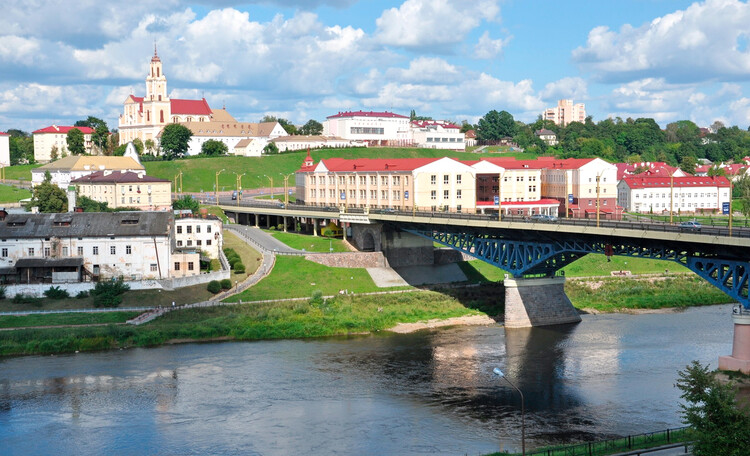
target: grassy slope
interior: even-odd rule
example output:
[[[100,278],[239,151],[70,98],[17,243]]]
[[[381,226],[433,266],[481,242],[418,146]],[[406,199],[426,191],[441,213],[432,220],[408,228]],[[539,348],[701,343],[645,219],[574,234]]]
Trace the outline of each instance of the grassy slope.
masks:
[[[27,190],[14,187],[6,185],[0,185],[0,203],[4,203],[17,202],[23,199],[31,197],[31,192]]]
[[[238,274],[233,271],[231,272],[230,279],[234,285],[234,281],[243,281],[248,275],[252,275],[260,266],[262,262],[262,258],[261,254],[235,235],[228,231],[224,231],[224,248],[232,248],[239,254],[246,269],[245,273]]]
[[[73,313],[42,315],[37,314],[33,315],[17,316],[0,316],[0,328],[13,328],[39,326],[66,325],[77,325],[107,323],[121,323],[138,315],[138,312],[108,312],[104,313]]]
[[[5,179],[22,179],[27,181],[31,181],[31,170],[41,166],[43,166],[39,164],[35,164],[31,165],[18,165],[7,167],[5,169]]]
[[[293,233],[287,233],[275,231],[266,231],[273,236],[273,237],[294,249],[302,250],[303,249],[309,252],[329,252],[330,247],[335,252],[344,252],[349,251],[341,239],[332,238],[316,237],[310,235],[306,235]]]

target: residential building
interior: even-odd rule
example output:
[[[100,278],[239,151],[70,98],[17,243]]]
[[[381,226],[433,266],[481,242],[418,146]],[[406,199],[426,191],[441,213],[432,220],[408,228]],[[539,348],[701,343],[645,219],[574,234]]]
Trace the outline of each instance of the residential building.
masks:
[[[465,143],[466,147],[472,147],[476,146],[477,142],[477,139],[475,130],[469,130],[465,132]]]
[[[409,117],[389,112],[371,112],[357,111],[355,112],[340,112],[327,118],[323,123],[323,135],[339,137],[350,140],[363,141],[370,145],[405,145],[411,145],[410,122]]]
[[[469,162],[476,173],[476,205],[481,213],[500,213],[504,216],[525,216],[536,214],[558,215],[559,201],[542,197],[542,187],[541,182],[542,168],[529,166],[524,162],[513,160],[482,159],[475,162]]]
[[[233,155],[256,156],[261,156],[262,151],[269,141],[288,134],[278,122],[249,123],[233,121],[187,122],[182,123],[194,133],[189,142],[188,156],[201,154],[202,146],[206,141],[213,140],[225,143],[229,154]],[[248,150],[247,146],[250,142],[244,142],[240,145],[242,140],[252,140],[253,148]]]
[[[283,136],[275,138],[270,141],[276,145],[280,152],[289,151],[310,149],[323,148],[362,147],[368,145],[364,142],[349,140],[337,137],[318,135],[293,135],[291,136]]]
[[[457,150],[465,150],[465,134],[460,132],[460,127],[450,122],[444,121],[420,121],[411,122],[410,127],[412,143],[416,147],[436,149]]]
[[[6,283],[73,282],[89,280],[101,280],[122,277],[127,280],[160,279],[172,277],[170,270],[172,250],[171,242],[173,217],[171,212],[116,212],[118,213],[0,214],[0,279]],[[197,252],[192,255],[194,265],[198,265],[199,257]]]
[[[535,130],[534,134],[548,145],[553,146],[558,144],[558,140],[555,132],[546,129]]]
[[[626,211],[645,213],[677,213],[696,213],[700,212],[721,213],[724,204],[730,202],[730,183],[726,177],[705,177],[688,175],[683,177],[625,177],[618,183],[618,204],[624,207]]]
[[[10,161],[9,140],[10,136],[6,133],[0,132],[0,167],[10,166]]]
[[[91,154],[93,146],[92,137],[94,130],[89,127],[84,127],[62,126],[52,125],[33,132],[34,156],[35,161],[39,163],[46,163],[70,154],[67,145],[67,135],[69,131],[75,128],[81,131],[84,136],[84,146],[86,154]],[[57,149],[57,158],[52,157],[53,148]]]
[[[637,162],[635,163],[616,163],[617,171],[617,181],[621,180],[626,177],[683,177],[688,175],[679,168],[671,166],[664,162]]]
[[[51,182],[66,190],[71,181],[98,171],[126,171],[135,173],[141,175],[145,175],[145,169],[136,156],[69,156],[32,170],[32,186],[36,186],[44,181],[45,173],[49,172],[51,176]]]
[[[572,100],[566,99],[558,100],[558,105],[555,107],[546,109],[542,114],[542,119],[552,121],[559,126],[565,126],[572,122],[577,122],[584,123],[586,118],[585,104],[581,103],[574,104]]]
[[[204,214],[203,216],[181,215],[175,215],[175,247],[178,249],[195,249],[205,253],[210,259],[218,259],[223,246],[223,228],[222,221],[218,217]]]
[[[123,170],[115,171],[105,170],[96,172],[71,180],[70,185],[75,186],[78,195],[87,197],[97,201],[107,203],[109,208],[133,208],[145,211],[158,211],[171,210],[171,184],[169,180],[161,179],[141,173]]]

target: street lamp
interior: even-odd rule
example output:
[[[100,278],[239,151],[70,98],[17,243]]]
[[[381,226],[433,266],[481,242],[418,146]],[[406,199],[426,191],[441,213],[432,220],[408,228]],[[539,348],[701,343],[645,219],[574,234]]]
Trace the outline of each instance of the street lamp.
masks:
[[[733,218],[732,209],[733,187],[733,183],[732,178],[728,176],[727,178],[729,181],[729,207],[728,234],[730,238],[732,235],[732,226]]]
[[[499,175],[498,190],[498,220],[501,221],[503,217],[502,216],[502,190],[504,175],[506,171],[507,170],[503,170]]]
[[[285,202],[285,206],[289,205],[289,201],[288,194],[289,196],[288,185],[288,181],[291,176],[295,174],[296,173],[292,173],[285,175],[282,173],[278,173],[283,177],[284,183]]]
[[[495,367],[493,370],[494,373],[500,377],[505,379],[511,387],[512,387],[519,393],[521,400],[521,422],[522,444],[522,455],[525,456],[525,411],[524,398],[523,394],[519,388],[509,380],[499,368]]]
[[[677,171],[677,169],[675,169],[670,175],[670,224],[673,224],[673,210],[674,206],[673,202],[674,198],[674,185],[673,187],[674,179],[674,175]]]
[[[596,225],[598,229],[600,225],[600,182],[602,174],[607,170],[602,170],[596,177]]]
[[[215,175],[215,192],[216,204],[219,205],[218,192],[219,187],[218,184],[218,177],[221,173],[225,171],[225,169],[221,169],[221,170],[216,172]]]
[[[174,179],[176,196],[177,196],[181,193],[182,187],[182,178],[183,172],[179,170],[179,173],[175,175]],[[178,183],[179,181],[179,185],[178,187]]]
[[[272,201],[274,198],[274,191],[273,182],[273,178],[267,175],[263,175],[268,178],[270,182],[271,190],[270,188],[271,197]]]
[[[237,197],[237,205],[238,207],[241,199],[241,195],[242,187],[241,180],[242,178],[246,173],[239,174],[235,172],[234,173],[236,176]]]

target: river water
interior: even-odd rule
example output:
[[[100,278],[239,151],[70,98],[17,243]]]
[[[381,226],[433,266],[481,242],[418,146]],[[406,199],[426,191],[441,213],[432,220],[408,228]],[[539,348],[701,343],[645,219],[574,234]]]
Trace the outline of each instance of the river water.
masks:
[[[116,455],[291,455],[419,455],[423,454],[474,455],[495,451],[520,449],[520,402],[516,392],[491,372],[497,365],[526,395],[527,446],[534,447],[542,444],[609,437],[679,426],[679,392],[673,386],[678,371],[695,359],[716,366],[718,355],[730,354],[732,337],[731,306],[715,306],[667,314],[623,315],[586,315],[578,326],[507,330],[500,326],[447,328],[404,335],[383,334],[330,339],[192,344],[58,356],[0,359],[0,454]]]

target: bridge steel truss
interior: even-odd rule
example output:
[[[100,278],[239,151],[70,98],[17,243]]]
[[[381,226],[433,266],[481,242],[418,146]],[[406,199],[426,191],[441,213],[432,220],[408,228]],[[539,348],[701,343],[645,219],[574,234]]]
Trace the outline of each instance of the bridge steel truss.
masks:
[[[478,230],[466,227],[404,225],[398,224],[396,228],[431,240],[440,244],[462,252],[512,273],[515,277],[550,276],[563,267],[590,253],[668,260],[682,264],[743,305],[746,309],[750,309],[750,297],[748,291],[750,268],[750,252],[743,249],[729,249],[725,246],[720,245],[648,240],[643,238],[607,237],[592,235],[534,231],[504,230]]]

